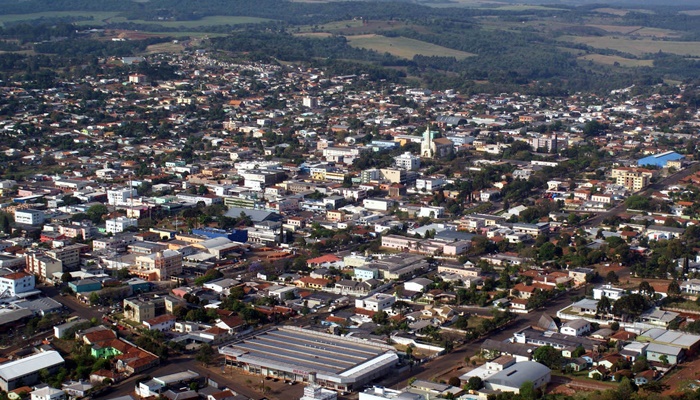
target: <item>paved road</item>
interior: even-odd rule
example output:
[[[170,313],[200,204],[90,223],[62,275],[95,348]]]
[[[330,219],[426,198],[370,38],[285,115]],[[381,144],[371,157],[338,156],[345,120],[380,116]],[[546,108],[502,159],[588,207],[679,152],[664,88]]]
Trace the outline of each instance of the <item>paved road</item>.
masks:
[[[477,353],[485,339],[489,339],[503,341],[513,336],[514,333],[522,329],[536,324],[543,313],[555,316],[557,311],[570,304],[570,297],[582,295],[584,291],[583,287],[564,294],[549,302],[546,307],[526,314],[519,314],[515,321],[504,329],[488,336],[455,348],[452,352],[423,364],[415,366],[411,369],[382,380],[378,384],[386,387],[401,388],[408,386],[408,380],[413,377],[424,380],[430,380],[438,377],[445,380],[452,376],[457,376],[463,374],[457,371],[464,366],[466,357],[470,357]]]
[[[669,186],[677,183],[682,179],[693,174],[700,169],[700,164],[695,164],[687,168],[669,176],[649,186],[641,191],[636,193],[637,195],[650,196],[652,192],[662,190]],[[593,227],[598,225],[605,219],[612,216],[617,215],[627,210],[624,202],[603,213],[600,213],[584,222],[581,227]]]

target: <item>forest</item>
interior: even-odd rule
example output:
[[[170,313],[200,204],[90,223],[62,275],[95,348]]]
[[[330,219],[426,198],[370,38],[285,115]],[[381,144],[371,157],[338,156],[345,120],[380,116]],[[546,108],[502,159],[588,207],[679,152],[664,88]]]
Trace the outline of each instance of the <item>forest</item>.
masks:
[[[634,62],[641,57],[624,49],[599,48],[568,38],[604,36],[608,31],[584,24],[589,20],[599,20],[595,4],[580,5],[558,4],[556,8],[537,9],[468,7],[434,7],[406,0],[314,3],[268,0],[253,2],[241,0],[205,0],[195,3],[182,0],[154,0],[147,2],[116,2],[76,0],[29,0],[22,2],[0,0],[5,14],[30,14],[38,9],[51,11],[112,12],[118,17],[98,21],[88,16],[43,16],[35,20],[7,22],[0,28],[0,51],[32,50],[36,53],[99,57],[138,55],[150,45],[169,41],[168,33],[177,31],[225,34],[204,41],[199,45],[254,60],[301,62],[332,69],[332,73],[342,74],[365,73],[374,79],[386,79],[395,83],[410,77],[435,90],[453,88],[465,93],[517,91],[535,95],[566,95],[576,91],[603,92],[622,87],[660,84],[668,80],[692,82],[696,77],[700,62],[697,58],[661,51],[645,54],[635,68],[582,61],[580,55],[600,55]],[[645,4],[644,10],[631,8],[624,15],[602,19],[615,26],[636,26],[673,30],[673,41],[680,42],[700,39],[700,16],[680,13],[688,6],[668,7]],[[367,33],[366,29],[373,34],[388,38],[405,38],[476,55],[460,59],[454,57],[415,55],[406,57],[351,45],[346,34]],[[159,21],[197,21],[210,16],[239,16],[265,18],[268,22],[193,26],[160,25]],[[143,40],[112,41],[89,33],[88,28],[157,31],[159,36]],[[358,20],[395,22],[373,30],[364,27],[326,32],[317,30],[324,24]],[[551,21],[583,25],[557,30],[546,26]],[[302,34],[307,29],[324,34],[318,36]],[[492,27],[493,21],[502,21],[504,26]]]

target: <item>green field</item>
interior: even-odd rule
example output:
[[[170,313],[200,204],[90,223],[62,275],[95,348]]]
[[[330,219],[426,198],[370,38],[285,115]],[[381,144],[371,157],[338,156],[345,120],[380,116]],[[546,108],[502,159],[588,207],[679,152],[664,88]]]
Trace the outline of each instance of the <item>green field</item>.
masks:
[[[618,56],[614,56],[595,54],[583,55],[585,56],[578,57],[579,60],[593,61],[593,62],[605,65],[615,65],[616,62],[619,66],[628,67],[640,67],[644,66],[653,67],[653,60],[645,60],[631,59]]]
[[[77,11],[75,12],[71,11],[69,12],[40,12],[29,14],[12,14],[0,15],[0,24],[10,23],[14,22],[35,20],[44,18],[47,19],[51,18],[74,17],[92,18],[92,20],[86,21],[81,21],[77,24],[90,24],[101,25],[103,20],[111,18],[117,15],[117,12],[81,12]]]
[[[680,55],[700,57],[700,42],[663,41],[648,39],[642,39],[636,40],[632,39],[609,36],[594,37],[590,36],[563,36],[558,39],[567,42],[582,43],[597,48],[615,50],[639,56],[651,53],[663,52]]]
[[[128,20],[123,17],[118,17],[112,18],[107,22],[116,23],[122,23],[126,22],[138,24],[147,24],[158,25],[170,28],[193,28],[222,25],[230,25],[249,24],[267,22],[272,20],[262,18],[238,16],[208,16],[198,20],[184,21],[164,21],[142,20]]]
[[[435,45],[430,43],[403,37],[389,37],[373,34],[365,35],[347,36],[349,44],[355,47],[369,49],[382,53],[386,52],[398,57],[411,59],[416,55],[432,56],[453,57],[459,59],[463,59],[476,55],[471,53],[455,50]]]

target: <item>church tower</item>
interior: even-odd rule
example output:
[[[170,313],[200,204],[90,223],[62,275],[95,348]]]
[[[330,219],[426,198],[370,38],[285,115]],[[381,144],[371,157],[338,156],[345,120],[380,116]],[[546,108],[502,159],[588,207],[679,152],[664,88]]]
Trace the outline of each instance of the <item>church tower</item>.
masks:
[[[430,122],[428,124],[422,138],[421,145],[421,157],[428,158],[433,158],[433,153],[432,148],[433,134],[430,129]]]

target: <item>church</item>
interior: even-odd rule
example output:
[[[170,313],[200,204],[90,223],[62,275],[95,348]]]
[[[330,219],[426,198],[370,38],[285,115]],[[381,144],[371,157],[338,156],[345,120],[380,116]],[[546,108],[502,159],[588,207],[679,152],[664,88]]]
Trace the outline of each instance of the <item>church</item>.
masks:
[[[451,140],[444,138],[434,138],[438,132],[430,130],[430,125],[429,123],[423,135],[421,143],[421,157],[426,158],[443,158],[452,154],[454,148],[454,144]]]

